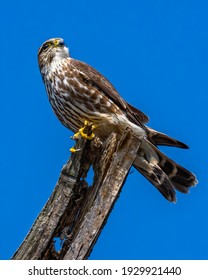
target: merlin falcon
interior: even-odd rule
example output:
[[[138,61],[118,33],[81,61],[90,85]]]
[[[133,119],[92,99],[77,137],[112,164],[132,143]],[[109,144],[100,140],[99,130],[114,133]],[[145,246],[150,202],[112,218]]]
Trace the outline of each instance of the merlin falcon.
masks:
[[[133,134],[137,136],[140,146],[135,159],[133,166],[155,186],[168,201],[176,202],[176,190],[184,193],[188,193],[190,187],[196,185],[197,181],[195,175],[169,158],[158,149],[158,146],[172,146],[187,149],[187,145],[177,140],[155,130],[145,125],[149,119],[145,114],[125,101],[119,94],[110,82],[101,74],[89,65],[70,57],[69,51],[62,38],[52,38],[43,43],[38,52],[38,61],[41,74],[48,96],[49,100],[54,112],[63,125],[74,132],[78,132],[82,126],[87,122],[93,123],[94,129],[93,133],[103,141],[114,131],[120,137],[126,128],[130,128]]]

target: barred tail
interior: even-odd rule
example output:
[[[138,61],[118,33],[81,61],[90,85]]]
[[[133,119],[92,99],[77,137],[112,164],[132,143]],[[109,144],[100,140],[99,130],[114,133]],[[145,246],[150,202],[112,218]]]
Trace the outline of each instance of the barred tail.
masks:
[[[191,186],[196,186],[197,182],[195,175],[169,158],[164,154],[155,146],[148,141],[147,140],[143,140],[139,149],[138,154],[134,162],[134,167],[154,185],[162,194],[166,199],[172,202],[176,202],[176,194],[175,189],[183,193],[188,193]]]

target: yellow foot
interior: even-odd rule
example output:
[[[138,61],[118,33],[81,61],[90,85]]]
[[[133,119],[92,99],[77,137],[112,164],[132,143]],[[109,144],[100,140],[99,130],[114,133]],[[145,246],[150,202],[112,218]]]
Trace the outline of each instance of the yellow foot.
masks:
[[[71,138],[75,140],[79,138],[80,136],[85,139],[90,140],[91,140],[95,137],[95,133],[94,135],[93,130],[97,127],[91,123],[87,121],[85,121],[84,124],[85,125],[81,128],[80,128],[78,132],[73,135],[75,136],[71,137]],[[74,147],[73,146],[70,150],[71,153],[74,153],[80,150],[81,149],[77,149]]]
[[[80,150],[78,149],[77,149],[74,147],[73,147],[71,148],[70,149],[71,154],[72,153],[74,153]]]
[[[73,153],[75,153],[81,150],[82,149],[76,149],[75,147],[71,147],[73,148],[70,148],[70,152]]]
[[[80,138],[78,137],[80,136],[85,139],[90,140],[92,140],[95,136],[95,135],[92,131],[96,128],[94,124],[93,126],[90,122],[86,121],[84,123],[84,127],[80,128],[79,130],[76,134],[75,133],[73,138],[76,139]],[[90,131],[90,135],[89,133]]]

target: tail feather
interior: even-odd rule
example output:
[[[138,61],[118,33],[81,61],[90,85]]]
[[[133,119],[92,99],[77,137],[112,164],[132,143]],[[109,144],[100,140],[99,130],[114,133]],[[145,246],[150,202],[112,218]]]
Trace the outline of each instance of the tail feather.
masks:
[[[156,152],[159,159],[159,163],[158,163],[161,168],[168,176],[170,180],[173,184],[175,188],[184,193],[188,193],[191,186],[196,186],[197,182],[195,175],[169,158],[155,147]]]
[[[175,189],[183,193],[188,193],[190,187],[196,185],[197,181],[195,175],[169,158],[164,154],[155,146],[147,140],[143,140],[139,149],[138,154],[134,162],[134,167],[144,176],[161,192],[164,197],[170,201],[176,201],[176,196]]]
[[[148,180],[155,186],[158,190],[167,200],[171,202],[175,202],[176,200],[176,194],[173,186],[167,175],[162,171],[160,167],[151,163],[149,163],[141,157],[137,156],[134,163],[134,167]]]
[[[186,144],[171,137],[167,135],[152,129],[148,127],[148,140],[155,145],[162,146],[172,146],[187,149],[189,148]]]

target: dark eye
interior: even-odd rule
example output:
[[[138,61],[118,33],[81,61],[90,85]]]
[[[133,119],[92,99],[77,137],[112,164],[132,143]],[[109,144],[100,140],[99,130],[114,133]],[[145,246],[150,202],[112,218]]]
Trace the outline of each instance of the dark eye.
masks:
[[[42,48],[42,50],[46,50],[50,45],[49,43],[45,43]]]

